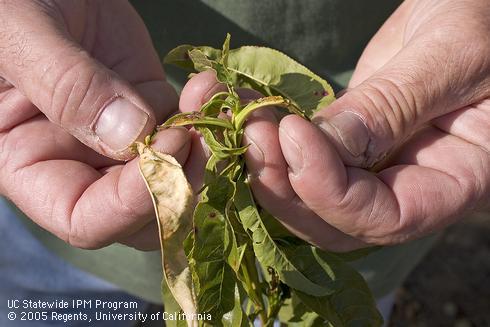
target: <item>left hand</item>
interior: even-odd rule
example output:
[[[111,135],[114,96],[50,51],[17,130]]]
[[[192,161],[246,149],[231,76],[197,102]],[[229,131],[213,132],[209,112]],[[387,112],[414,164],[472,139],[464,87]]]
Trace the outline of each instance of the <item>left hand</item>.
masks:
[[[348,251],[371,244],[385,245],[402,243],[442,229],[472,210],[489,210],[490,182],[490,33],[490,7],[484,1],[472,0],[465,1],[447,0],[442,1],[410,0],[404,2],[373,38],[360,59],[346,94],[326,109],[319,112],[311,123],[291,114],[279,123],[271,112],[264,111],[249,122],[245,131],[250,148],[246,156],[253,191],[258,203],[299,236],[320,247],[335,251]],[[366,169],[383,161],[382,169],[376,173]]]
[[[143,250],[156,250],[160,245],[152,201],[138,170],[138,160],[129,148],[135,140],[141,140],[177,109],[177,94],[167,81],[159,59],[143,21],[128,1],[113,0],[81,1],[1,0],[0,5],[0,195],[8,198],[35,223],[73,246],[88,249],[96,249],[118,242]],[[193,141],[189,132],[183,128],[161,131],[155,139],[154,148],[172,155],[185,164]],[[185,165],[189,175],[193,172]]]

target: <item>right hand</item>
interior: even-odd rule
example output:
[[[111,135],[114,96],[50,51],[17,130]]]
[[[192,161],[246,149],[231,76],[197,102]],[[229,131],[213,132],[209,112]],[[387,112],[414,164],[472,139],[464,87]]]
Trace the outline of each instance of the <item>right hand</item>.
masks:
[[[150,133],[155,125],[177,110],[177,95],[168,83],[144,23],[127,1],[113,1],[109,0],[89,1],[65,0],[61,1],[1,0],[0,5],[0,194],[6,196],[37,224],[74,246],[89,249],[99,248],[115,242],[121,242],[140,249],[151,250],[159,247],[157,228],[151,199],[138,170],[137,159],[124,162],[134,156],[129,149],[129,145]],[[155,149],[172,154],[184,165],[190,150],[191,137],[186,129],[167,129],[156,136]]]

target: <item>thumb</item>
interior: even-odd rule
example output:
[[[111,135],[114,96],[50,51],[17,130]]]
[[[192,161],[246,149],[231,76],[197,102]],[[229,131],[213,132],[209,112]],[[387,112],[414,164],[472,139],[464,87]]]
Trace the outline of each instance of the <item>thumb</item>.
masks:
[[[58,124],[82,142],[100,153],[116,159],[128,159],[130,155],[129,146],[136,140],[150,133],[156,123],[153,112],[128,82],[93,58],[72,39],[63,23],[63,17],[56,17],[61,14],[46,8],[42,10],[33,5],[26,5],[27,1],[11,2],[0,2],[0,21],[0,35],[6,37],[0,37],[0,75],[17,88],[54,123]]]
[[[428,39],[415,40],[404,48],[372,76],[348,92],[328,107],[318,112],[312,120],[323,130],[335,145],[345,164],[360,167],[371,167],[385,157],[391,150],[401,143],[418,129],[433,119],[466,106],[484,97],[483,88],[477,86],[489,77],[483,75],[480,70],[481,65],[475,64],[477,58],[458,53],[449,55],[443,51],[444,47],[435,45],[436,41]],[[432,42],[430,47],[423,45],[430,41]]]

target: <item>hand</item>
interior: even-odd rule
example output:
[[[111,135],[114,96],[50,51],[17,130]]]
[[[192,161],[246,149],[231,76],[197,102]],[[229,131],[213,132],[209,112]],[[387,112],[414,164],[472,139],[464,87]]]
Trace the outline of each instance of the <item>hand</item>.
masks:
[[[247,164],[255,197],[261,205],[299,236],[322,248],[338,251],[346,251],[372,244],[398,244],[439,230],[460,218],[469,211],[489,209],[490,181],[490,63],[487,56],[490,51],[490,8],[485,1],[421,1],[405,1],[370,42],[359,62],[347,93],[325,110],[320,111],[313,120],[314,125],[292,114],[279,122],[271,112],[263,112],[249,122],[245,131],[250,148],[247,154]],[[378,173],[367,170],[377,163]]]
[[[269,149],[259,135],[250,130],[248,134],[261,147],[266,163],[275,162],[274,174],[283,174],[275,179],[257,178],[254,190],[261,204],[292,228],[307,235],[311,241],[330,249],[342,251],[362,246],[362,242],[372,244],[397,244],[439,230],[462,217],[464,213],[487,206],[490,193],[490,72],[489,5],[483,1],[449,1],[407,1],[394,13],[369,44],[358,64],[348,92],[330,107],[320,112],[313,120],[322,130],[296,117],[289,116],[280,123],[278,139],[285,159]],[[400,150],[389,159],[377,174],[361,168],[371,167],[394,149],[401,146]],[[260,176],[268,175],[264,168]],[[325,223],[336,228],[333,232]]]
[[[177,109],[177,94],[167,82],[161,65],[142,20],[127,1],[51,1],[5,0],[0,3],[0,194],[7,196],[36,223],[74,246],[85,248],[98,248],[117,241],[142,249],[154,249],[158,247],[158,235],[151,200],[138,170],[137,159],[125,163],[113,159],[128,159],[133,156],[127,146],[150,133],[155,125]],[[183,164],[190,150],[190,136],[186,129],[169,129],[157,136],[155,148],[173,155]]]

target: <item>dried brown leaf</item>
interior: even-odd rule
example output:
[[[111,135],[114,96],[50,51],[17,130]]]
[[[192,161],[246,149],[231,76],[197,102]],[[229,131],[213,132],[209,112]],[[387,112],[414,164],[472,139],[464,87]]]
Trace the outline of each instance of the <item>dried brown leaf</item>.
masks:
[[[171,293],[186,315],[188,326],[197,326],[197,320],[193,320],[197,315],[197,308],[190,269],[183,247],[183,243],[192,227],[192,217],[194,201],[194,197],[192,189],[186,178],[182,168],[175,158],[167,154],[160,153],[145,144],[138,143],[137,148],[140,155],[139,169],[151,194],[157,217],[162,251],[162,262],[164,275]]]

